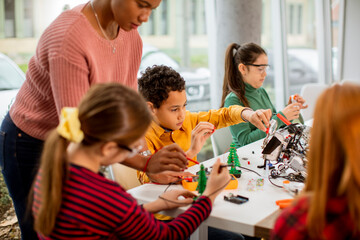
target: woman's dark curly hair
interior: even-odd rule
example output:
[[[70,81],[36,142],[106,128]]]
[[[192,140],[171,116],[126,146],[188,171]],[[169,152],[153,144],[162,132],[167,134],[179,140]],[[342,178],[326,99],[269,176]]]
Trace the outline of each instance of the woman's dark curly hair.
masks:
[[[181,91],[185,90],[185,80],[181,77],[179,73],[170,67],[162,65],[155,65],[152,67],[148,67],[143,74],[138,80],[138,89],[140,94],[144,97],[146,101],[151,102],[155,108],[160,108],[161,104],[169,97],[169,92],[173,91],[177,91],[181,92]]]

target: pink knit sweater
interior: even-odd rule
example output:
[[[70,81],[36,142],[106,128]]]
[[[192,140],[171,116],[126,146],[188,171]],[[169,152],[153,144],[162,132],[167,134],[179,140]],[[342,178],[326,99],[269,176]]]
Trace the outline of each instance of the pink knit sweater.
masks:
[[[44,140],[48,131],[56,127],[59,121],[58,117],[62,107],[67,106],[73,107],[78,105],[82,97],[93,83],[118,82],[133,88],[137,89],[137,74],[140,64],[142,52],[142,42],[137,30],[126,32],[120,29],[118,36],[111,42],[117,49],[113,54],[110,42],[97,34],[81,11],[85,5],[81,5],[63,13],[45,30],[39,41],[35,55],[31,58],[26,76],[26,80],[20,90],[13,105],[10,110],[10,115],[16,126],[31,136],[39,139]]]

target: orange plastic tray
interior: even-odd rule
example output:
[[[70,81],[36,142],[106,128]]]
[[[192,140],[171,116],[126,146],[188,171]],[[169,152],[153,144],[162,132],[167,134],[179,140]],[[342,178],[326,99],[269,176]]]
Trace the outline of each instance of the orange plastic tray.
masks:
[[[190,191],[196,191],[196,190],[198,183],[199,182],[190,182],[186,180],[182,180],[182,186],[186,189]],[[225,188],[226,189],[237,189],[238,187],[238,182],[235,176],[231,175],[232,178],[229,183]]]

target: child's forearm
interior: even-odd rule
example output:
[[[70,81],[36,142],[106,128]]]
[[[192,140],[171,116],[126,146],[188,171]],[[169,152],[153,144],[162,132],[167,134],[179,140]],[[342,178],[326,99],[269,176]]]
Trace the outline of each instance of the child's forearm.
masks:
[[[158,199],[154,201],[149,203],[143,204],[143,208],[147,210],[147,211],[152,213],[156,213],[164,209],[163,206],[163,202],[160,202],[160,199]]]
[[[138,170],[142,171],[144,168],[148,158],[149,158],[149,156],[145,156],[138,154],[132,158],[127,158],[121,163],[127,166],[135,169]]]
[[[249,122],[251,115],[254,111],[250,108],[244,108],[241,113],[241,115],[242,119],[246,122]]]
[[[195,151],[191,148],[187,151],[186,150],[186,155],[187,157],[192,159],[193,158],[199,153]]]

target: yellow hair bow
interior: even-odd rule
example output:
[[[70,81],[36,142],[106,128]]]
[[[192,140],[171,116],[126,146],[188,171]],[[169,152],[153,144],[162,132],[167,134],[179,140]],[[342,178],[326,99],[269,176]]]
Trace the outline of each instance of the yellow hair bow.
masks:
[[[84,135],[81,129],[80,130],[81,125],[79,120],[78,117],[78,108],[64,107],[61,111],[60,122],[57,128],[57,132],[63,137],[72,142],[80,143],[83,139]]]

